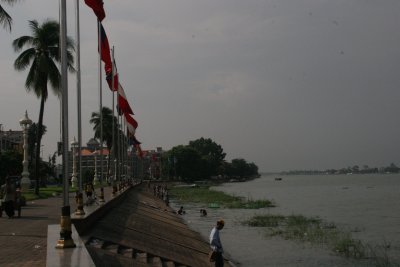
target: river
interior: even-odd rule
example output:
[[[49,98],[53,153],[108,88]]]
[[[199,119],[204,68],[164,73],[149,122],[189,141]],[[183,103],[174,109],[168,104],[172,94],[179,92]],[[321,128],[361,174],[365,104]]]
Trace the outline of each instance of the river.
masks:
[[[245,226],[239,223],[255,215],[269,214],[317,216],[325,221],[332,222],[341,229],[352,232],[352,237],[358,239],[374,248],[378,246],[385,245],[387,249],[383,254],[398,264],[400,259],[400,174],[373,175],[304,175],[280,176],[282,180],[276,181],[274,176],[264,175],[257,179],[251,181],[238,183],[228,183],[212,188],[226,193],[253,199],[264,199],[273,200],[278,207],[254,210],[242,209],[212,209],[196,204],[185,206],[186,213],[183,217],[189,226],[200,233],[208,240],[208,236],[217,219],[221,218],[225,219],[225,227],[221,232],[221,239],[227,256],[238,266],[246,267],[273,266],[377,266],[375,262],[368,260],[355,260],[336,255],[333,251],[321,245],[313,245],[266,235],[265,229]],[[199,217],[200,208],[207,208],[208,217]],[[171,204],[177,206],[179,202]]]

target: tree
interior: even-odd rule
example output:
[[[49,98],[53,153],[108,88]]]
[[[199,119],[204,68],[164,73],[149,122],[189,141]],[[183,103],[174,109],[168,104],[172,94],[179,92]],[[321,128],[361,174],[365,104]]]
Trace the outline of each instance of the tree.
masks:
[[[175,163],[175,168],[174,172],[176,172],[176,176],[181,177],[182,180],[187,181],[193,181],[197,179],[202,177],[201,158],[198,151],[189,146],[180,145],[172,148],[168,153],[167,157],[174,159]]]
[[[247,163],[246,160],[242,159],[233,159],[230,166],[229,171],[231,176],[248,177],[253,177],[258,175],[258,167],[253,163]]]
[[[102,107],[102,120],[103,138],[101,141],[101,131],[100,112],[92,112],[91,116],[90,123],[93,124],[94,136],[96,139],[100,140],[100,143],[105,143],[108,150],[110,152],[112,147],[115,152],[116,145],[111,142],[113,141],[112,136],[113,122],[114,124],[114,130],[115,140],[117,137],[118,132],[117,123],[117,118],[112,114],[112,110],[107,107]],[[107,165],[107,174],[109,174],[111,158],[109,154]]]
[[[2,6],[1,4],[0,4],[0,24],[7,30],[11,31],[12,19],[11,17],[5,10]],[[19,0],[0,0],[0,2],[1,3],[1,2],[8,3],[6,4],[12,5],[18,1]]]
[[[36,123],[32,123],[32,124],[28,131],[28,154],[29,162],[31,163],[33,162],[35,158],[36,144],[37,138],[38,126]],[[42,125],[42,129],[41,133],[42,137],[47,131],[47,127],[44,125]]]
[[[196,150],[199,154],[201,158],[204,162],[203,163],[204,171],[206,171],[205,176],[209,177],[212,175],[217,175],[219,170],[223,164],[226,153],[224,153],[222,147],[209,138],[206,139],[202,137],[202,138],[189,142],[189,146]]]
[[[5,182],[5,177],[9,175],[20,175],[22,172],[22,162],[23,158],[22,154],[18,152],[13,150],[9,150],[2,153],[0,153],[0,185],[4,184]]]
[[[39,167],[40,151],[42,134],[44,106],[48,96],[48,82],[56,96],[61,96],[61,75],[57,67],[56,62],[60,62],[61,58],[59,43],[60,35],[58,22],[51,20],[47,20],[41,25],[35,20],[31,20],[29,24],[32,36],[22,36],[14,40],[12,44],[15,52],[20,52],[24,47],[28,48],[17,57],[14,63],[14,68],[18,71],[23,71],[29,68],[28,74],[25,82],[26,92],[33,92],[37,97],[41,99],[40,104],[40,108],[38,122],[38,133],[36,142],[35,175],[36,183],[35,190],[35,194],[39,194]],[[74,48],[72,39],[68,37],[66,41],[67,43],[67,63],[69,71],[74,71],[73,64],[74,61],[72,52]]]

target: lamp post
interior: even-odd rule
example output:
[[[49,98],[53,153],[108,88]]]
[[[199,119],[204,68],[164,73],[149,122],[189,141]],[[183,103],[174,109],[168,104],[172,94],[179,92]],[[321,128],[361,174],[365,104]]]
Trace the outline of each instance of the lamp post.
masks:
[[[74,141],[71,142],[72,152],[73,167],[72,170],[72,179],[71,177],[72,188],[75,188],[75,190],[78,186],[78,182],[76,169],[76,151],[78,144],[78,143],[75,139],[75,137],[74,136]]]
[[[23,171],[21,175],[22,176],[21,183],[21,188],[22,192],[25,192],[29,190],[30,184],[29,174],[28,167],[29,162],[28,161],[28,131],[32,123],[32,122],[28,117],[27,110],[24,117],[19,121],[23,131],[23,152],[24,150],[23,157],[23,163],[22,161],[23,167]]]

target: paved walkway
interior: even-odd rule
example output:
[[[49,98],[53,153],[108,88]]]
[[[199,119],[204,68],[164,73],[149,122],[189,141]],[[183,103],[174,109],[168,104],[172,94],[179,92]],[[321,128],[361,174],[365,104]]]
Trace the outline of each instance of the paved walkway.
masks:
[[[29,201],[25,207],[22,207],[21,218],[8,219],[4,212],[0,219],[0,266],[15,267],[21,266],[32,267],[41,267],[46,266],[47,238],[48,224],[59,224],[61,216],[61,208],[63,204],[63,200],[60,195],[59,197]],[[70,200],[71,212],[74,212],[76,208],[74,194],[70,193]],[[109,187],[104,189],[106,202],[110,197],[112,188]]]

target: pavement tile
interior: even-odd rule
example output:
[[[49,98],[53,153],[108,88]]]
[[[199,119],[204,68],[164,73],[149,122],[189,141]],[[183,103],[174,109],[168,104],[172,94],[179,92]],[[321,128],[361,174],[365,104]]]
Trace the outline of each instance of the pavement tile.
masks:
[[[41,267],[46,266],[47,242],[47,228],[49,224],[59,224],[61,216],[61,209],[63,202],[62,197],[52,197],[52,198],[29,201],[26,207],[22,207],[21,218],[8,219],[4,212],[0,219],[0,266],[25,267]],[[71,193],[69,200],[71,208],[71,214],[76,208],[74,194]],[[105,188],[105,199],[111,194],[111,188]]]

